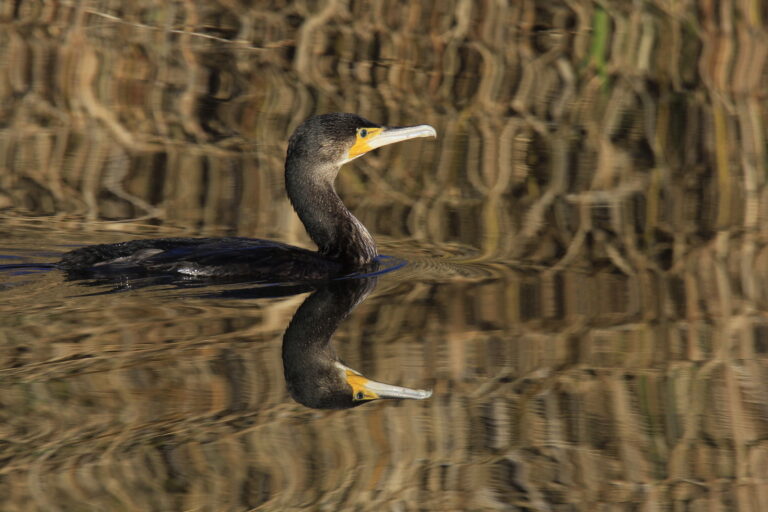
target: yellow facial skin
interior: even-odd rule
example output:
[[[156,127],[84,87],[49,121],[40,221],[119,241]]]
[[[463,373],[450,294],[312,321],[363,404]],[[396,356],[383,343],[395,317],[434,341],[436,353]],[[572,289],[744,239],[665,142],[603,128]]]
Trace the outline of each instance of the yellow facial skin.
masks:
[[[368,152],[381,147],[420,137],[436,137],[436,130],[432,127],[428,125],[417,125],[419,126],[395,127],[364,127],[356,129],[356,137],[355,142],[348,152],[346,156],[340,163],[342,165],[363,155]]]
[[[347,381],[353,390],[353,401],[359,401],[379,399],[379,395],[372,391],[366,388],[366,384],[370,381],[367,378],[351,370],[347,369],[345,372]]]
[[[356,139],[355,143],[348,153],[348,158],[352,159],[362,155],[376,148],[376,146],[371,147],[370,142],[378,136],[383,130],[383,128],[375,127],[369,128],[359,128],[356,133]]]
[[[352,400],[358,403],[381,399],[415,399],[420,400],[428,398],[432,395],[432,391],[428,390],[412,389],[388,384],[371,380],[362,375],[357,371],[337,361],[335,364],[341,373],[340,375],[352,389]]]

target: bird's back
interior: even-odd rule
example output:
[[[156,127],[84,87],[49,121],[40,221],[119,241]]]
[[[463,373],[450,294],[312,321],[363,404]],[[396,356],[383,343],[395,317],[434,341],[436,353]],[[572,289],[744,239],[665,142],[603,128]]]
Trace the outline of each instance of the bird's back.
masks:
[[[65,254],[57,265],[74,277],[87,277],[93,275],[118,274],[178,274],[203,278],[245,278],[277,282],[286,281],[322,280],[338,276],[344,270],[340,264],[321,257],[315,252],[274,241],[235,237],[222,238],[170,238],[139,240],[83,247]]]

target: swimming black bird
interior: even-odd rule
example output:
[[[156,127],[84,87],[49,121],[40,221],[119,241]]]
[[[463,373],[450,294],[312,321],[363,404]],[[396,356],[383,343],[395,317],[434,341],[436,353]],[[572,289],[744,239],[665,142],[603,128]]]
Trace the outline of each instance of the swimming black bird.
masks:
[[[341,362],[331,344],[331,337],[342,320],[372,291],[376,284],[376,278],[357,278],[332,281],[309,296],[295,313],[284,335],[282,353],[286,383],[290,394],[297,402],[311,408],[336,409],[350,408],[379,399],[425,399],[432,395],[431,391],[399,387],[371,380]]]
[[[323,280],[369,269],[375,262],[377,250],[372,236],[344,205],[335,190],[334,182],[341,166],[376,148],[418,137],[436,137],[436,131],[431,126],[385,127],[350,113],[332,113],[310,117],[299,126],[289,140],[285,165],[285,187],[292,205],[318,248],[316,252],[278,242],[237,237],[219,238],[171,238],[139,240],[83,247],[65,254],[55,266],[68,272],[71,277],[112,274],[132,274],[139,275],[172,274],[202,278],[245,278],[275,282],[290,280]]]

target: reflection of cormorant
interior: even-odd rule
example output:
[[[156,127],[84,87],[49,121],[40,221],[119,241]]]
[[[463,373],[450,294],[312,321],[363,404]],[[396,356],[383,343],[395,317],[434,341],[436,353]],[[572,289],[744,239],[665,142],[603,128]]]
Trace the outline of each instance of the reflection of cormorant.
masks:
[[[318,248],[316,252],[272,241],[242,238],[171,238],[133,241],[84,247],[65,254],[57,266],[75,277],[87,277],[94,274],[177,274],[199,277],[246,277],[253,279],[275,281],[324,279],[370,268],[377,254],[375,242],[367,230],[345,207],[334,188],[334,181],[342,165],[376,148],[417,137],[437,136],[433,127],[425,125],[395,128],[383,127],[353,114],[336,113],[316,116],[308,119],[297,128],[289,141],[285,166],[285,180],[287,193],[295,210]]]
[[[376,286],[375,278],[362,279],[350,279],[331,282],[308,297],[296,312],[285,333],[282,350],[285,376],[289,393],[298,402],[311,408],[350,408],[376,399],[391,398],[425,399],[432,395],[431,391],[405,388],[372,381],[340,362],[331,344],[331,337],[339,324]]]

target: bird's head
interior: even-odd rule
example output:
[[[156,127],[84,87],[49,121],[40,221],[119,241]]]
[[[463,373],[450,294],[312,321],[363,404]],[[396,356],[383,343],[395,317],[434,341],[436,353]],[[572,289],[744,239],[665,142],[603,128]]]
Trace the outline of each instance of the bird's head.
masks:
[[[299,159],[315,163],[317,168],[332,168],[337,170],[342,165],[380,147],[419,137],[436,137],[436,130],[428,125],[423,125],[400,127],[386,127],[367,120],[355,114],[347,113],[331,113],[314,116],[303,122],[295,131],[290,139],[288,149],[288,160]]]
[[[286,372],[288,388],[291,395],[296,401],[308,407],[320,409],[342,409],[355,407],[373,401],[384,399],[428,399],[432,394],[431,390],[412,389],[383,383],[371,380],[364,376],[359,372],[338,361],[334,361],[327,366],[323,365],[324,370],[320,372],[321,365],[316,366],[311,375],[289,375],[293,372]]]

